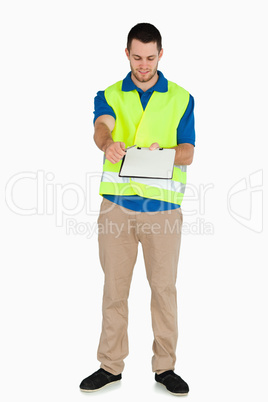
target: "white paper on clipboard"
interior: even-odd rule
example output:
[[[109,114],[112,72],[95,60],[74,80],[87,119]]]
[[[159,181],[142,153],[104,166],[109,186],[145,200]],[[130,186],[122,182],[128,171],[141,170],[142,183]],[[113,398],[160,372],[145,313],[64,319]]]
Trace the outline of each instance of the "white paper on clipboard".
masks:
[[[175,156],[176,151],[173,149],[160,148],[155,150],[151,150],[145,147],[138,147],[134,148],[128,149],[122,161],[121,168],[119,174],[120,177],[141,178],[148,178],[171,179],[173,175]]]

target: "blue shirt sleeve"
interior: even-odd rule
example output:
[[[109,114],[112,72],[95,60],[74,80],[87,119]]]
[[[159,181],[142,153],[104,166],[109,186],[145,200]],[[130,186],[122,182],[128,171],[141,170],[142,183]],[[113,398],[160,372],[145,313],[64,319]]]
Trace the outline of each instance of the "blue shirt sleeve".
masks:
[[[188,143],[189,143],[195,146],[195,131],[194,110],[194,98],[190,95],[188,104],[184,114],[180,121],[179,125],[177,129],[177,144]]]
[[[94,99],[94,117],[93,124],[99,116],[104,115],[110,115],[116,118],[116,116],[112,107],[107,103],[104,93],[104,91],[98,91],[96,96]]]

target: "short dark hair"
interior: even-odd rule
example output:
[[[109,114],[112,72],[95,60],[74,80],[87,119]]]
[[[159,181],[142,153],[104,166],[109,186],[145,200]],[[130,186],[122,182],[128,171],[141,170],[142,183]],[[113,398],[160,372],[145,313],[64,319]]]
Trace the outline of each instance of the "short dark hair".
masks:
[[[156,42],[159,53],[162,48],[162,38],[160,33],[158,29],[153,25],[149,23],[140,23],[136,25],[130,30],[130,31],[128,35],[127,42],[127,48],[129,52],[130,50],[131,44],[133,39],[136,39],[144,43]]]

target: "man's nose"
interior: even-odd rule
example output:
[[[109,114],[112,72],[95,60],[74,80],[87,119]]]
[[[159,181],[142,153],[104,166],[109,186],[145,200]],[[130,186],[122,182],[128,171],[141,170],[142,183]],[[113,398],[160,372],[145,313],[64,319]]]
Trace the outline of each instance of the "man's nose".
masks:
[[[144,68],[147,67],[147,60],[146,59],[142,59],[140,63],[140,67]]]

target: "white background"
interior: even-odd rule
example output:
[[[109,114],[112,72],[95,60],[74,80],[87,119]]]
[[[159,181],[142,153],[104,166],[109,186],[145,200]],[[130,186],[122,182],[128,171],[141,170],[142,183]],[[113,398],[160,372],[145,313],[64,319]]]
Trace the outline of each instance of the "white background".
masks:
[[[178,276],[179,334],[176,371],[190,384],[189,401],[267,401],[267,367],[267,226],[263,207],[265,203],[267,114],[267,15],[264,1],[136,1],[131,3],[120,1],[2,1],[0,13],[1,59],[1,146],[1,380],[1,401],[79,401],[89,399],[122,401],[148,397],[156,400],[172,398],[154,379],[151,369],[152,339],[150,316],[150,291],[145,275],[142,254],[137,259],[129,301],[129,335],[130,349],[121,383],[93,395],[83,394],[78,390],[81,380],[99,368],[96,353],[100,332],[103,277],[99,263],[96,232],[90,238],[82,232],[86,222],[94,227],[98,215],[83,208],[83,196],[91,211],[97,211],[101,200],[98,194],[98,177],[102,164],[102,155],[93,142],[93,100],[96,92],[125,77],[130,68],[124,52],[128,30],[138,22],[151,22],[158,27],[163,37],[164,56],[159,66],[167,78],[186,88],[195,97],[196,145],[194,162],[188,169],[189,185],[183,205],[185,228],[183,237]],[[76,233],[67,231],[67,220],[78,227]],[[25,209],[39,208],[27,217]],[[60,212],[73,209],[69,216]]]

